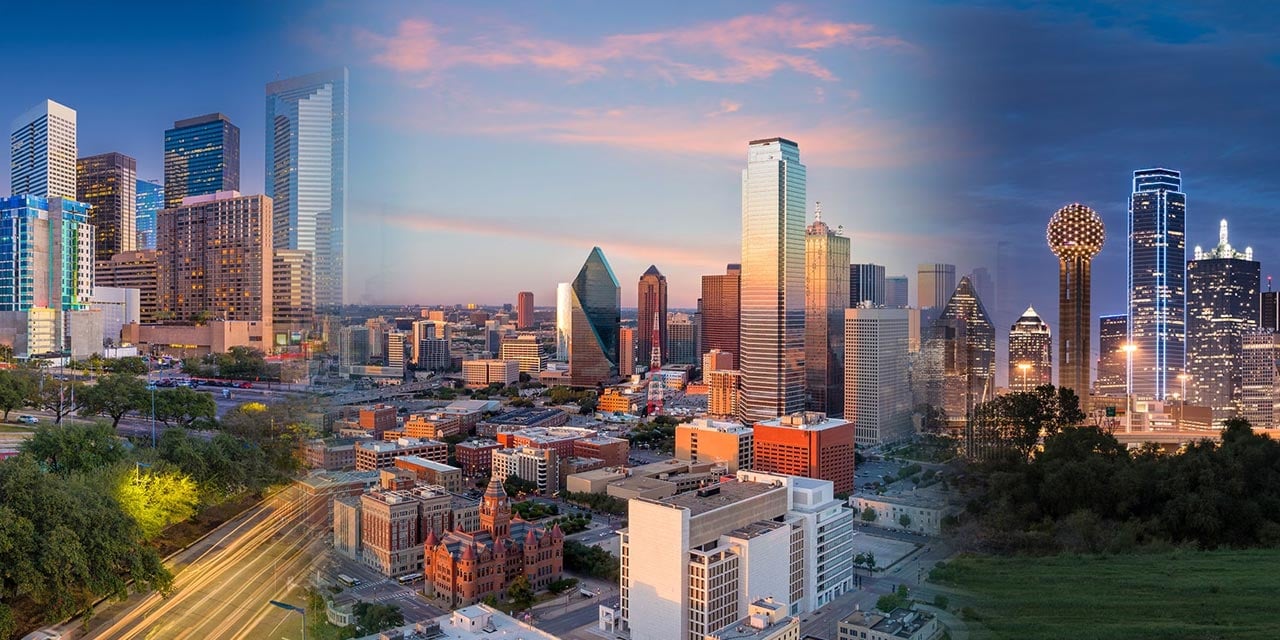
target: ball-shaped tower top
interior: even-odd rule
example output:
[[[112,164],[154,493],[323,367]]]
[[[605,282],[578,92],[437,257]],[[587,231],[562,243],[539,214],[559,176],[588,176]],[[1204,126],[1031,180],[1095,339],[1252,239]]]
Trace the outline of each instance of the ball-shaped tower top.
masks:
[[[1088,207],[1078,203],[1072,203],[1060,209],[1052,216],[1047,229],[1047,242],[1053,253],[1061,258],[1091,258],[1101,250],[1105,237],[1104,226],[1098,214]]]

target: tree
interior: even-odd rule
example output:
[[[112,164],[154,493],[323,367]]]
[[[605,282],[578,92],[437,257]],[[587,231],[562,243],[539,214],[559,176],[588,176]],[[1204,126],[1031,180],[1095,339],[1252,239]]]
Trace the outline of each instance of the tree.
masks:
[[[0,369],[0,410],[3,410],[3,419],[7,422],[11,411],[26,406],[32,399],[33,391],[30,376],[20,374],[10,370]]]
[[[135,375],[143,375],[148,373],[148,367],[147,363],[143,358],[135,356],[130,356],[112,360],[108,360],[105,366],[108,371],[115,373]]]
[[[149,406],[149,397],[146,383],[131,374],[115,373],[100,377],[95,385],[82,387],[78,401],[81,407],[80,412],[81,416],[106,415],[112,419],[112,428],[117,427],[121,419],[130,412],[137,411]]]
[[[51,472],[65,474],[80,472],[90,472],[111,466],[123,460],[126,454],[124,443],[115,433],[113,429],[104,424],[66,425],[60,426],[40,425],[33,437],[24,442],[21,449]]]
[[[211,395],[185,387],[177,387],[168,389],[156,390],[155,395],[155,417],[167,426],[176,425],[185,428],[189,428],[200,420],[212,421],[216,415],[216,404]]]
[[[536,494],[538,490],[537,484],[531,481],[526,480],[515,474],[510,474],[503,482],[504,491],[510,496],[517,496],[527,494]]]
[[[51,376],[44,375],[41,382],[36,385],[33,404],[38,407],[54,413],[55,419],[55,424],[61,424],[63,418],[77,409],[77,397],[83,385],[79,382],[58,380]]]
[[[138,523],[144,539],[152,540],[167,526],[188,519],[194,515],[199,498],[196,484],[189,476],[177,469],[165,468],[144,471],[126,464],[115,473],[115,496],[126,513]]]
[[[888,613],[900,608],[909,608],[911,604],[908,587],[900,584],[894,592],[880,597],[877,601],[876,608],[883,612]]]
[[[405,624],[403,614],[398,606],[387,604],[376,604],[364,602],[358,602],[353,606],[352,611],[356,618],[357,627],[363,632],[375,633]]]
[[[1002,449],[1013,451],[1023,459],[1027,458],[1043,438],[1052,437],[1064,428],[1080,424],[1086,418],[1079,406],[1079,399],[1071,388],[1042,385],[1033,391],[1012,393],[999,396],[974,408],[974,429],[981,456],[988,457]]]
[[[899,517],[898,523],[903,527],[906,528],[910,526],[912,521],[908,514],[904,513]]]
[[[521,573],[509,585],[507,591],[507,596],[518,608],[523,609],[528,607],[533,601],[535,593],[532,586],[528,578],[525,574]]]
[[[862,511],[861,516],[861,520],[868,522],[873,522],[877,520],[878,514],[872,507],[868,506]]]

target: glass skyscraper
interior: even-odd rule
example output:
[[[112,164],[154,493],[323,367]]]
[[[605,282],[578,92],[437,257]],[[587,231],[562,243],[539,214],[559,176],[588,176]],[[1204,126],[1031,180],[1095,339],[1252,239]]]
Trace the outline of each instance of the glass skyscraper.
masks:
[[[647,366],[651,363],[653,343],[652,338],[653,326],[656,318],[659,332],[658,343],[660,350],[660,362],[665,363],[671,361],[666,349],[668,344],[667,279],[653,264],[639,278],[637,305],[637,331],[635,357]]]
[[[238,191],[240,187],[240,130],[222,113],[213,113],[174,122],[174,127],[165,131],[164,186],[165,208],[174,208],[181,205],[184,197],[213,194],[219,191]]]
[[[740,416],[744,422],[758,422],[801,411],[805,405],[805,346],[804,325],[805,315],[806,167],[801,163],[797,144],[781,137],[750,141],[747,166],[742,176],[742,267],[740,289],[740,367],[741,371]]]
[[[1128,252],[1129,340],[1133,347],[1132,393],[1136,398],[1162,400],[1179,388],[1178,376],[1184,372],[1185,341],[1186,255],[1185,241],[1186,197],[1181,190],[1180,171],[1156,168],[1135,171],[1133,175],[1133,192],[1130,198],[1128,225],[1129,248]]]
[[[1128,315],[1123,314],[1105,315],[1099,317],[1099,354],[1095,387],[1095,395],[1116,398],[1125,398],[1127,393],[1127,355],[1123,348],[1127,340]]]
[[[92,295],[94,227],[89,222],[89,206],[71,199],[16,195],[0,200],[0,311],[27,311],[37,307],[69,312],[87,309]]]
[[[858,307],[864,302],[869,302],[872,308],[886,307],[887,280],[884,266],[868,263],[864,264],[851,264],[849,268],[850,274],[850,286],[849,307]],[[904,301],[901,306],[906,307],[904,291],[902,295]]]
[[[1032,306],[1028,308],[1011,327],[1008,334],[1008,387],[1015,391],[1031,391],[1042,385],[1052,384],[1052,350],[1053,344],[1050,327],[1041,318]]]
[[[136,221],[136,160],[124,154],[113,152],[78,159],[77,165],[77,185],[78,200],[90,205],[90,222],[94,225],[96,235],[95,250],[96,260],[108,260],[117,253],[135,250],[137,237],[135,225]]]
[[[601,249],[594,247],[571,285],[571,310],[569,354],[570,379],[573,386],[595,386],[617,375],[621,297],[620,286]]]
[[[318,309],[333,310],[343,305],[343,290],[346,187],[348,71],[345,67],[270,83],[266,87],[266,116],[265,191],[274,201],[274,235],[276,248],[312,251],[314,255],[316,305]]]
[[[805,363],[806,409],[837,417],[844,415],[844,310],[849,307],[850,293],[850,239],[839,230],[830,228],[821,218],[821,209],[819,203],[814,222],[806,228],[805,275]]]
[[[163,184],[144,180],[137,180],[135,192],[136,202],[135,213],[136,217],[135,224],[137,237],[136,246],[138,250],[152,250],[156,248],[156,218],[159,211],[164,208],[164,189]]]
[[[1260,263],[1254,260],[1251,247],[1237,252],[1228,241],[1227,221],[1220,222],[1219,244],[1207,252],[1196,246],[1193,260],[1187,264],[1187,343],[1186,367],[1190,378],[1179,382],[1186,382],[1186,399],[1195,405],[1211,407],[1216,422],[1233,416],[1241,409],[1242,378],[1241,363],[1244,334],[1257,330],[1259,313]],[[1174,393],[1182,393],[1179,387]]]

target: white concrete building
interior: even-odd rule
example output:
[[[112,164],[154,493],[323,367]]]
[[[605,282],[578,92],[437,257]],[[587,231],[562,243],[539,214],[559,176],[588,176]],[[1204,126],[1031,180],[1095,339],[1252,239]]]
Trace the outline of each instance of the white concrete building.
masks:
[[[910,437],[914,433],[910,382],[908,378],[910,321],[907,309],[865,308],[845,309],[844,417],[855,424],[855,444],[869,446],[900,441]]]

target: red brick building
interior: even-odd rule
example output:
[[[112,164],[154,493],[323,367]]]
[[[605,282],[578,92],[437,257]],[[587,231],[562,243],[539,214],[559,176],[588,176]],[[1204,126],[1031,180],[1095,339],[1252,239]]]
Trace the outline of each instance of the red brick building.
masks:
[[[458,608],[475,604],[490,594],[502,600],[512,580],[524,574],[536,591],[561,578],[563,567],[563,534],[557,525],[549,531],[542,527],[512,516],[509,500],[500,481],[494,478],[487,488],[480,507],[480,528],[477,532],[451,531],[439,536],[433,531],[428,533],[424,546],[424,593],[447,608]]]
[[[855,455],[853,423],[837,418],[830,418],[820,413],[802,412],[755,424],[753,430],[753,470],[774,473],[800,476],[831,481],[837,493],[852,493],[854,489],[854,473]]]
[[[357,426],[371,432],[373,438],[381,438],[383,432],[396,429],[398,425],[397,420],[397,408],[387,405],[372,405],[359,408]]]
[[[625,439],[599,435],[581,439],[574,441],[572,450],[573,456],[581,458],[597,458],[603,460],[606,466],[626,466],[629,458],[629,441]]]
[[[491,472],[492,462],[492,451],[501,448],[501,444],[494,440],[486,439],[471,439],[454,445],[455,458],[466,476],[472,477],[476,476],[487,475]]]

